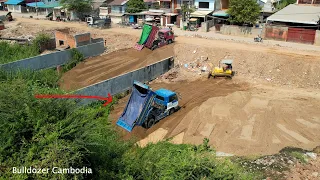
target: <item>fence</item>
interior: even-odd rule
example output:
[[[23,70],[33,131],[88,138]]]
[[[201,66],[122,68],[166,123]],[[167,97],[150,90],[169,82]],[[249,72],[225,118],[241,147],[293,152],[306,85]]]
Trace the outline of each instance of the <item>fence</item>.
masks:
[[[277,40],[286,41],[287,39],[288,31],[288,27],[274,26],[265,26],[265,38],[268,39]]]
[[[213,21],[215,20],[209,20],[205,22],[202,22],[201,25],[201,31],[206,32],[208,32],[211,27],[213,27],[215,22]]]
[[[115,95],[119,93],[124,92],[128,90],[132,87],[134,79],[144,83],[152,80],[171,69],[174,65],[174,61],[172,56],[140,69],[123,74],[89,86],[83,88],[76,91],[75,90],[75,94],[86,95],[102,96],[107,97],[109,92],[111,95]],[[93,101],[88,99],[83,99],[78,103],[83,104],[87,104]]]
[[[220,29],[220,33],[227,35],[243,36],[248,37],[256,37],[257,35],[261,35],[263,30],[262,28],[248,27],[244,26],[228,25],[222,25]]]
[[[71,50],[67,50],[63,51],[60,51],[48,54],[36,56],[31,58],[21,60],[5,64],[0,65],[0,69],[11,71],[16,71],[20,69],[38,70],[43,69],[52,68],[67,63],[71,58]],[[76,49],[83,54],[85,58],[102,54],[105,50],[103,41],[75,48]]]

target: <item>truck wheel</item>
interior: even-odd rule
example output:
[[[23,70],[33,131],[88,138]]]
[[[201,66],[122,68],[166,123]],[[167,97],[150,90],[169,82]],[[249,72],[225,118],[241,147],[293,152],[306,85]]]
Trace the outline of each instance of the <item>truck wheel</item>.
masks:
[[[176,111],[173,109],[174,108],[170,109],[169,114],[170,115],[171,115]]]
[[[171,44],[172,42],[171,38],[169,41],[168,39],[168,44]]]
[[[211,76],[211,73],[208,74],[208,80]]]
[[[150,128],[155,124],[155,119],[152,117],[148,120],[147,124],[148,125],[145,127]]]

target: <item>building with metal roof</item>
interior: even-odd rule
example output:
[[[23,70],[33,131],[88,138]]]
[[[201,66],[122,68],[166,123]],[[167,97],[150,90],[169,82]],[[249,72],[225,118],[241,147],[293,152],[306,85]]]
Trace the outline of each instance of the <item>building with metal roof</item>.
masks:
[[[320,17],[320,6],[306,5],[291,4],[267,18],[267,23],[274,22],[292,23],[305,24],[317,25],[319,21]]]

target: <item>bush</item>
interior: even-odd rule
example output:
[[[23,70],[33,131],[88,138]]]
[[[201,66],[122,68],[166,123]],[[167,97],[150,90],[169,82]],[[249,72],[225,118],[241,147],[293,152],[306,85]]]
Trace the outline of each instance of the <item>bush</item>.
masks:
[[[16,179],[75,179],[106,177],[114,176],[121,158],[121,156],[131,145],[127,142],[120,141],[118,136],[111,126],[107,119],[110,107],[101,107],[101,103],[97,103],[84,107],[78,107],[74,100],[58,99],[38,99],[34,98],[34,94],[63,94],[64,92],[56,88],[56,79],[51,77],[49,80],[44,77],[50,76],[54,76],[52,69],[38,72],[22,72],[16,76],[12,74],[1,72],[0,80],[1,84],[0,89],[0,121],[1,125],[0,132],[1,136],[0,141],[0,163],[4,170],[1,176],[5,179],[13,178]],[[90,176],[85,174],[55,174],[51,173],[45,174],[12,174],[12,167],[20,167],[22,166],[28,167],[45,168],[59,167],[64,168],[73,167],[78,168],[87,167],[92,168],[94,174]]]
[[[34,46],[22,45],[16,44],[18,43],[11,44],[7,42],[0,42],[0,64],[2,64],[7,63],[32,57],[39,55],[39,49]]]
[[[175,145],[168,142],[160,142],[156,144],[151,144],[144,148],[137,148],[126,154],[123,163],[125,170],[122,176],[123,179],[148,179],[152,180],[159,179],[253,179],[253,175],[248,173],[242,168],[228,160],[219,160],[215,155],[214,151],[208,147],[206,143],[199,146],[188,145],[184,144],[180,145]]]
[[[11,62],[28,58],[36,56],[40,54],[40,44],[44,44],[49,43],[51,37],[45,34],[40,34],[32,41],[32,45],[21,45],[17,43],[9,44],[11,43],[5,42],[0,42],[0,64],[8,63]]]
[[[63,70],[65,72],[70,70],[74,67],[80,62],[81,62],[85,59],[83,54],[81,53],[76,49],[71,49],[71,57],[70,61],[66,64],[64,65]]]

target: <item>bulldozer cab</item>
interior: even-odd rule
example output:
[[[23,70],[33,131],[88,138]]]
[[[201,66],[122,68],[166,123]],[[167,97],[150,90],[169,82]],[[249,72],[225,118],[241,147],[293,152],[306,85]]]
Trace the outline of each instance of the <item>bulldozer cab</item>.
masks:
[[[220,61],[219,67],[220,65],[221,67],[221,65],[225,67],[223,67],[224,71],[231,70],[232,70],[232,66],[233,60],[224,60]]]

